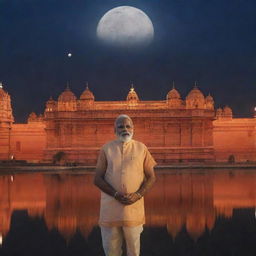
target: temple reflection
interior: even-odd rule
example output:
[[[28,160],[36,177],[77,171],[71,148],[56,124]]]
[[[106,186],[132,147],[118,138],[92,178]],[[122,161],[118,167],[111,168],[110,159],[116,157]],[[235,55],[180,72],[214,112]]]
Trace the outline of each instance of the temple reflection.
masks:
[[[195,239],[204,233],[206,229],[211,230],[214,226],[216,218],[223,216],[227,218],[232,217],[234,208],[254,208],[256,204],[256,173],[247,171],[222,171],[220,172],[205,171],[197,172],[183,172],[159,173],[156,185],[146,198],[146,226],[153,227],[165,227],[170,235],[175,238],[180,231],[185,228],[190,236]],[[12,213],[18,210],[26,210],[30,218],[40,217],[44,220],[49,231],[55,229],[68,241],[78,230],[86,239],[97,224],[99,209],[99,200],[100,196],[99,192],[92,182],[93,174],[48,174],[36,173],[34,174],[26,174],[4,175],[0,176],[0,243],[4,238],[10,229]]]

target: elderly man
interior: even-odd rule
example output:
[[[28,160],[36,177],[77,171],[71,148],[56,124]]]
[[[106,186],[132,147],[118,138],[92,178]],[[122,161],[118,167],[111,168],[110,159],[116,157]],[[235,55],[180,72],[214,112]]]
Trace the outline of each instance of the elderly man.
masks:
[[[133,133],[133,123],[130,117],[126,115],[119,115],[115,122],[115,132],[117,139],[106,144],[102,148],[99,155],[96,169],[96,173],[94,183],[101,191],[101,200],[99,224],[101,228],[101,232],[104,251],[106,256],[122,256],[122,243],[124,238],[126,243],[127,253],[128,256],[139,256],[140,252],[140,235],[143,229],[143,224],[145,223],[144,204],[144,195],[152,186],[155,181],[154,167],[156,163],[146,147],[143,143],[136,141],[132,139]]]

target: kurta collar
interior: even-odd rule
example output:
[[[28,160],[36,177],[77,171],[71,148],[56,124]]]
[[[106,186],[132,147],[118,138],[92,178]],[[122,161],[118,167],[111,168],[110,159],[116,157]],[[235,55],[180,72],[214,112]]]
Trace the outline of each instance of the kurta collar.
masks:
[[[118,139],[116,140],[118,144],[122,146],[126,146],[133,142],[133,139],[129,140],[131,141],[126,142],[122,142],[122,141]]]

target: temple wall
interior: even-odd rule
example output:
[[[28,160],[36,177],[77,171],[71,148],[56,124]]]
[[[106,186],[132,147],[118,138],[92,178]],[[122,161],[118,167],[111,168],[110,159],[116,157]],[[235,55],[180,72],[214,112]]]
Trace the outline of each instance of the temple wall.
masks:
[[[252,118],[219,119],[214,121],[194,122],[176,119],[172,119],[163,121],[161,118],[152,120],[148,119],[134,118],[135,130],[134,138],[146,144],[154,156],[160,164],[183,161],[201,161],[204,159],[209,162],[209,155],[214,151],[214,157],[217,162],[227,162],[230,155],[234,155],[236,162],[256,161],[256,120]],[[0,144],[0,155],[1,159],[9,159],[12,154],[16,160],[26,160],[29,162],[42,162],[46,155],[47,161],[52,161],[52,156],[59,151],[64,151],[69,155],[68,161],[92,164],[95,164],[99,149],[103,144],[115,138],[113,124],[113,119],[108,118],[104,120],[82,120],[74,122],[67,121],[59,123],[57,122],[48,126],[48,133],[45,132],[45,125],[40,122],[25,124],[13,124],[11,128],[2,125],[1,129]]]
[[[100,147],[109,141],[115,139],[114,128],[114,119],[121,114],[128,114],[134,121],[134,139],[143,142],[148,148],[159,164],[167,165],[176,162],[226,162],[232,158],[236,162],[245,162],[256,161],[256,118],[232,118],[232,109],[228,107],[214,109],[214,99],[209,95],[205,98],[196,85],[182,101],[178,91],[174,88],[169,91],[165,100],[155,101],[141,101],[132,86],[125,101],[96,101],[94,96],[87,86],[79,99],[75,95],[68,87],[59,95],[57,102],[51,98],[47,101],[44,114],[37,116],[34,112],[29,115],[27,124],[15,124],[12,114],[10,96],[5,92],[0,84],[1,99],[5,107],[0,112],[0,160],[9,160],[13,158],[30,162],[42,162],[79,163],[87,165],[95,165]],[[58,160],[61,154],[62,160]]]
[[[10,123],[8,122],[0,122],[0,159],[7,159],[9,158],[10,150],[10,142],[11,134]]]
[[[236,163],[237,162],[256,161],[256,119],[252,118],[237,118],[233,119],[218,119],[213,122],[213,139],[216,161],[221,162],[227,162],[230,155],[234,155]]]
[[[101,111],[97,110],[96,112],[87,112],[87,116],[79,116],[80,113],[74,112],[68,119],[65,112],[56,114],[54,113],[47,114],[46,121],[47,146],[45,150],[45,160],[51,162],[57,152],[65,152],[65,157],[64,161],[71,162],[82,163],[92,165],[96,163],[97,157],[100,147],[109,141],[115,139],[114,128],[114,121],[117,116],[122,113],[126,113],[133,119],[134,127],[134,139],[143,142],[149,149],[159,164],[167,164],[172,162],[189,161],[214,161],[212,130],[212,124],[213,112],[203,112],[193,116],[191,110],[175,111],[144,111],[143,113],[134,110],[120,111]]]
[[[11,129],[10,148],[10,154],[17,160],[26,160],[29,162],[41,162],[43,159],[43,152],[46,146],[46,140],[45,127],[44,123],[40,122],[34,122],[36,123],[20,124],[13,124]]]

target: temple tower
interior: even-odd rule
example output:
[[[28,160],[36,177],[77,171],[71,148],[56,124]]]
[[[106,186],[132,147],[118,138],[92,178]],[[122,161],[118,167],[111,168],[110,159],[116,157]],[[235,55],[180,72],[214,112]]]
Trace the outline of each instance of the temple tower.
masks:
[[[0,159],[5,160],[9,159],[10,157],[10,141],[11,127],[14,120],[13,119],[10,95],[3,89],[3,85],[4,84],[0,83]]]
[[[180,94],[175,88],[173,83],[173,88],[169,91],[166,97],[167,103],[169,108],[174,109],[179,109],[183,108],[184,104],[184,103],[181,98]]]
[[[205,98],[203,94],[198,88],[196,84],[195,84],[194,88],[190,91],[186,98],[186,108],[189,109],[204,109],[206,108],[205,103]]]
[[[83,92],[80,97],[79,104],[79,109],[82,110],[88,110],[93,108],[95,98],[93,94],[89,89],[88,85],[87,83],[86,88]]]
[[[139,101],[139,98],[135,90],[134,89],[133,84],[132,84],[129,92],[126,99],[127,101],[128,108],[133,108],[137,106]]]
[[[76,111],[77,109],[77,99],[75,95],[70,89],[68,85],[67,86],[64,92],[62,92],[58,98],[58,104],[57,102],[58,110],[59,111]]]

